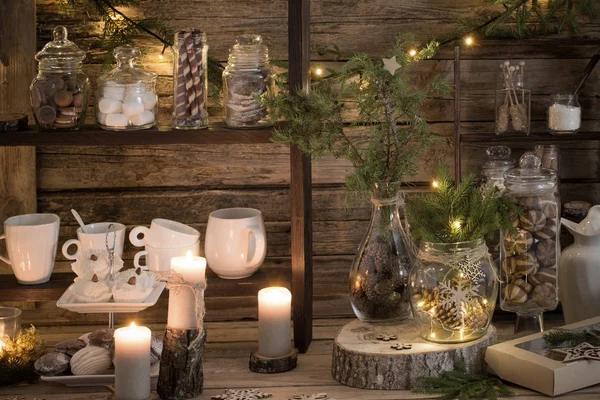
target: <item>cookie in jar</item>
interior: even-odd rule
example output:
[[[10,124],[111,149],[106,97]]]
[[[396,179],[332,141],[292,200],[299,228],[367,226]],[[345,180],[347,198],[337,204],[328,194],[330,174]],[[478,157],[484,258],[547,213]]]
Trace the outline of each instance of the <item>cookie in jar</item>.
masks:
[[[540,159],[534,152],[527,152],[522,156],[518,167],[508,170],[505,175],[506,192],[502,196],[519,206],[520,212],[513,219],[514,230],[502,233],[500,278],[501,282],[500,306],[503,310],[514,312],[520,317],[535,317],[543,329],[543,313],[556,308],[558,302],[557,267],[559,256],[559,239],[558,220],[560,203],[557,187],[557,175],[555,170],[542,168]]]

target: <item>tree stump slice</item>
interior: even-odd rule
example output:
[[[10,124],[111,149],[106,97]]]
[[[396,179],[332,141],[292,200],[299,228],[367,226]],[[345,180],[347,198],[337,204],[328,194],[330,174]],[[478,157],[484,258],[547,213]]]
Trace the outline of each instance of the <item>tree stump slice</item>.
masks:
[[[487,371],[484,359],[486,348],[496,343],[496,328],[490,325],[485,335],[479,339],[461,344],[439,344],[427,341],[420,336],[416,323],[410,321],[396,325],[373,325],[356,320],[342,327],[334,342],[332,366],[332,374],[335,380],[345,385],[363,389],[400,390],[411,389],[419,377],[437,377],[443,372],[453,370],[457,364],[464,366],[469,373],[479,374]],[[412,344],[412,349],[398,350],[391,347],[400,344]],[[397,339],[386,341],[376,339],[382,335],[397,337]]]
[[[264,356],[257,352],[251,353],[249,364],[249,368],[252,372],[269,374],[285,372],[296,368],[297,364],[297,349],[291,349],[290,353],[284,356],[275,358]]]
[[[198,335],[198,330],[173,329],[167,326],[163,343],[159,376],[157,386],[157,392],[161,399],[166,400],[177,400],[193,398],[198,396],[202,393],[203,383],[203,356],[206,339],[206,328],[202,332],[201,338],[191,350],[188,347]]]

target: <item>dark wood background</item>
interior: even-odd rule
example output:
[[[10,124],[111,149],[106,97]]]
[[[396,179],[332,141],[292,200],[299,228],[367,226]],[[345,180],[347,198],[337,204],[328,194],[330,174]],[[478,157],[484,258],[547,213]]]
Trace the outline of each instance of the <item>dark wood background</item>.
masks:
[[[37,148],[37,207],[40,212],[55,212],[61,217],[62,227],[59,245],[75,235],[76,223],[68,210],[77,208],[86,222],[116,220],[130,227],[149,223],[153,217],[170,218],[192,225],[204,234],[208,214],[215,209],[227,207],[253,207],[262,210],[267,227],[268,257],[260,272],[247,282],[266,286],[275,283],[290,285],[290,231],[289,150],[284,146],[268,144],[249,145],[143,146],[50,146]],[[464,52],[465,61],[461,65],[463,92],[463,127],[465,131],[482,132],[493,129],[495,91],[501,59],[526,59],[527,84],[532,91],[533,119],[541,131],[550,94],[571,91],[589,58],[600,49],[600,23],[589,23],[582,27],[583,38],[546,39],[541,41],[490,41]],[[421,38],[456,27],[456,19],[472,15],[484,0],[382,0],[376,1],[342,0],[312,0],[312,46],[338,44],[344,52],[363,51],[382,57],[398,33],[413,31]],[[358,202],[346,204],[343,183],[350,166],[346,161],[326,157],[313,163],[314,313],[316,318],[353,315],[347,296],[347,277],[353,255],[367,226],[370,210],[369,204]],[[273,59],[285,60],[287,55],[287,1],[142,0],[140,9],[126,10],[131,15],[162,16],[175,29],[192,26],[207,32],[211,55],[224,62],[237,34],[255,32],[263,35]],[[586,181],[598,177],[600,141],[561,144],[563,200],[585,200],[595,203],[600,202],[600,185]],[[101,33],[99,21],[90,20],[80,9],[67,16],[55,0],[37,0],[37,49],[48,41],[53,27],[64,23],[69,29],[69,37],[85,50]],[[256,317],[256,298],[220,282],[218,291],[213,291],[207,301],[207,319],[213,321],[236,320]],[[150,49],[142,61],[145,67],[159,74],[160,122],[168,124],[172,100],[171,57],[158,60],[161,46],[143,39],[138,42]],[[429,101],[424,111],[433,131],[447,139],[445,145],[436,147],[434,155],[445,157],[452,166],[453,101],[451,96]],[[18,303],[25,310],[26,321],[38,324],[81,324],[104,321],[104,315],[70,313],[50,303]],[[595,71],[581,94],[585,130],[600,131],[600,71]],[[451,84],[453,75],[452,47],[447,45],[436,59],[422,62],[415,74],[416,82],[434,73],[442,74]],[[463,171],[477,172],[484,156],[484,145],[464,146]],[[135,317],[139,321],[158,324],[166,321],[166,300],[161,300],[159,304]],[[85,69],[94,84],[102,69],[100,56],[91,52]],[[419,175],[412,180],[418,186],[426,185],[431,176],[431,157],[424,157]],[[334,68],[339,63],[313,53],[315,62]],[[59,255],[55,272],[69,271],[70,265]],[[124,258],[131,261],[136,250],[127,245]],[[517,153],[533,146],[520,144],[514,149]],[[350,134],[360,137],[365,129],[355,128]],[[10,267],[1,264],[0,273],[11,274]],[[88,112],[88,120],[93,123],[93,112]],[[11,102],[7,95],[0,103]],[[353,118],[351,106],[347,118]]]

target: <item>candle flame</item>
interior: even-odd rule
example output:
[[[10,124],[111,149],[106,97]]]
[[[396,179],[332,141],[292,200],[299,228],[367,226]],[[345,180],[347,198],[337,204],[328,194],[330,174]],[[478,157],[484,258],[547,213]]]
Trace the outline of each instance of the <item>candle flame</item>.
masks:
[[[130,327],[135,327],[136,326],[135,322],[131,322]]]

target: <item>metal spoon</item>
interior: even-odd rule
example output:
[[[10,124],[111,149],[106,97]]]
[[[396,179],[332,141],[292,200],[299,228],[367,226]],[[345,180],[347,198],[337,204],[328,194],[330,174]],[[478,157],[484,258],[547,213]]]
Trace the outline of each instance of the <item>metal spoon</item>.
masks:
[[[80,215],[75,209],[71,209],[71,211],[73,215],[79,224],[81,228],[83,233],[85,233],[85,225]]]
[[[578,93],[583,86],[586,81],[596,65],[600,59],[600,53],[594,55],[586,67],[586,68],[582,77],[578,85],[573,93],[573,96],[577,96]]]

